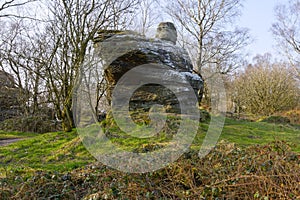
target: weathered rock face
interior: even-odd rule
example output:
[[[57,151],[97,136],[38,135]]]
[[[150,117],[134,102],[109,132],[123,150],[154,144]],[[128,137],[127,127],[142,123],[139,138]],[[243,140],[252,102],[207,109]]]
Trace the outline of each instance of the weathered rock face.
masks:
[[[99,36],[96,40],[95,47],[97,55],[101,57],[105,62],[104,69],[105,76],[108,84],[108,89],[107,93],[110,101],[112,96],[112,91],[118,82],[128,71],[147,64],[149,65],[149,69],[147,68],[141,71],[136,71],[133,77],[137,77],[137,81],[146,80],[151,80],[151,83],[146,81],[144,85],[135,90],[130,99],[130,110],[142,110],[147,111],[155,104],[164,105],[167,112],[171,112],[180,113],[180,107],[179,102],[187,101],[191,98],[189,95],[191,91],[195,94],[199,101],[201,100],[203,87],[203,79],[198,75],[193,73],[193,67],[186,51],[175,45],[173,41],[162,40],[157,38],[149,39],[132,32],[107,31],[99,32]],[[165,73],[161,74],[159,71],[154,70],[157,66]],[[122,96],[116,97],[116,101],[123,101]],[[132,86],[141,83],[135,83],[132,79]],[[159,84],[163,80],[164,84]],[[163,85],[169,85],[169,88]],[[180,85],[184,85],[181,87],[176,87]],[[184,87],[188,85],[191,87]],[[176,90],[182,90],[176,92]]]
[[[161,39],[161,40],[165,40],[173,42],[173,44],[176,44],[177,38],[177,32],[175,27],[173,23],[169,22],[161,22],[158,26],[156,36],[154,37]]]
[[[17,101],[19,90],[15,87],[14,78],[9,74],[3,71],[0,71],[0,122],[15,116],[18,116],[20,112],[18,108],[18,101]]]
[[[14,79],[12,75],[4,71],[0,71],[0,87],[9,87],[11,88],[15,86],[15,84]]]

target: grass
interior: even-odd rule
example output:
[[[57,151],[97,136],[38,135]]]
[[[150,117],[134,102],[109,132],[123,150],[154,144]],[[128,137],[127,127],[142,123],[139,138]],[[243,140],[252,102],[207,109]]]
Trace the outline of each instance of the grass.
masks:
[[[22,138],[33,137],[38,135],[36,133],[32,133],[16,132],[9,132],[0,130],[0,140],[9,139]]]
[[[4,168],[13,169],[18,173],[25,173],[38,170],[61,171],[69,171],[95,161],[95,160],[86,149],[81,142],[75,129],[69,133],[58,132],[42,134],[22,133],[12,132],[10,133],[0,132],[1,138],[28,138],[0,148],[0,172],[0,176],[4,176]],[[300,129],[289,125],[274,124],[259,122],[238,121],[231,119],[226,119],[222,134],[219,139],[219,141],[223,140],[234,143],[241,147],[245,147],[258,144],[266,144],[275,141],[286,141],[291,147],[293,151],[300,152]],[[110,129],[111,138],[114,143],[129,151],[142,152],[152,150],[158,147],[163,148],[162,144],[166,144],[170,139],[170,135],[164,134],[156,139],[151,138],[148,142],[146,138],[132,138],[123,133],[118,134],[118,130],[115,126]],[[199,131],[194,140],[192,145],[192,149],[199,149],[208,128],[208,123],[201,123],[199,127]]]
[[[69,171],[76,168],[84,165],[93,161],[94,161],[93,157],[89,154],[82,144],[75,130],[69,133],[58,132],[52,133],[40,134],[33,136],[31,134],[20,134],[22,137],[27,136],[31,136],[23,140],[0,148],[0,177],[5,175],[8,170],[12,170],[16,173],[30,173],[38,170],[61,171]]]
[[[158,198],[163,197],[178,198],[199,198],[199,195],[210,198],[225,194],[229,199],[234,197],[232,191],[233,189],[248,198],[260,195],[272,193],[296,196],[300,181],[296,175],[299,170],[300,136],[300,128],[295,126],[260,122],[238,121],[231,119],[226,119],[222,134],[219,139],[219,145],[201,161],[197,155],[197,151],[202,143],[209,124],[205,123],[200,123],[198,132],[191,147],[191,155],[186,154],[177,161],[164,169],[143,175],[122,173],[98,164],[83,145],[75,129],[70,133],[56,132],[41,134],[6,132],[0,131],[0,138],[26,138],[6,146],[0,147],[0,198],[7,199],[13,195],[18,199],[46,199],[50,196],[60,199],[69,199],[90,195],[89,199],[98,194],[100,199],[106,197],[114,199],[139,195],[141,199],[148,197]],[[150,151],[155,149],[155,144],[163,144],[169,142],[172,134],[167,134],[168,130],[173,129],[177,130],[177,123],[169,123],[169,127],[165,131],[165,133],[156,138],[152,138],[148,141],[144,138],[132,138],[114,126],[106,129],[106,135],[110,137],[111,141],[127,150],[142,152]],[[222,143],[221,140],[236,143],[232,146]],[[292,153],[285,144],[291,145]],[[273,196],[282,198],[287,196]],[[97,134],[89,136],[93,138]],[[282,185],[282,181],[288,183]]]
[[[227,117],[219,141],[223,140],[234,143],[242,147],[246,147],[252,145],[262,144],[266,144],[275,141],[285,141],[291,146],[292,150],[296,152],[300,152],[300,127],[294,126],[287,124],[275,124],[273,123],[259,122],[239,121],[228,118]],[[197,148],[202,142],[205,135],[203,134],[198,134],[194,140],[193,147],[197,149]],[[208,124],[200,124],[200,132],[206,132],[208,128]]]
[[[157,171],[143,174],[135,173],[136,174],[123,173],[105,166],[100,163],[94,163],[67,173],[62,173],[43,171],[37,172],[31,177],[25,180],[19,176],[13,176],[6,179],[0,179],[0,199],[42,199],[300,199],[300,179],[299,175],[300,171],[300,157],[290,150],[288,146],[283,142],[274,142],[270,144],[262,146],[252,146],[243,149],[229,143],[220,142],[206,157],[199,159],[197,151],[193,151],[180,157],[176,162],[170,164],[164,168]]]

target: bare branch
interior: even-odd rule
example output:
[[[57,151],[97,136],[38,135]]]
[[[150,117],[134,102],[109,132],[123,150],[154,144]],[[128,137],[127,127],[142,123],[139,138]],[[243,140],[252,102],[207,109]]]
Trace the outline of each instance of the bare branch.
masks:
[[[0,4],[0,13],[10,8],[18,7],[23,6],[29,3],[31,3],[36,1],[38,0],[28,0],[24,1],[12,0],[8,0],[4,2],[5,3]],[[21,17],[21,16],[14,14],[0,14],[0,18],[7,17]]]
[[[181,26],[187,34],[187,38],[191,42],[183,42],[186,44],[195,42],[190,48],[194,48],[198,51],[191,56],[196,59],[195,64],[195,70],[201,72],[203,67],[210,63],[215,63],[218,67],[217,71],[220,73],[227,73],[235,69],[238,65],[233,63],[235,58],[236,63],[240,62],[240,59],[238,59],[239,51],[250,42],[250,38],[248,35],[248,30],[239,31],[233,30],[232,32],[225,30],[233,21],[240,13],[239,9],[241,6],[241,0],[177,0],[167,6],[167,13],[174,18],[178,26]]]
[[[300,77],[300,34],[300,0],[290,1],[287,5],[280,4],[275,8],[275,12],[276,22],[272,25],[271,29],[273,34],[278,42],[279,46],[280,46],[283,53],[288,59],[293,67],[296,73],[298,73],[298,77]]]

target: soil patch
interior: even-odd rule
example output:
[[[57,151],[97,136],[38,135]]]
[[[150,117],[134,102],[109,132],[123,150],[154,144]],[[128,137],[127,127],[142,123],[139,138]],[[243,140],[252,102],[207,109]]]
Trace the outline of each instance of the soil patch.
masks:
[[[5,146],[18,141],[21,140],[23,140],[23,138],[13,138],[9,139],[3,139],[1,140],[0,138],[0,146]]]

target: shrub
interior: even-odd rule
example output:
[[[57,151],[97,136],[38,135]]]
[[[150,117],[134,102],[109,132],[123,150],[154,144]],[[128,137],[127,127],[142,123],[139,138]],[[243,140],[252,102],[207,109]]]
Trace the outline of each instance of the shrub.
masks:
[[[50,120],[48,116],[29,116],[25,117],[23,116],[21,117],[17,117],[9,119],[6,120],[0,123],[0,130],[12,131],[29,132],[42,133],[51,132],[55,131],[60,130],[60,124],[59,124],[52,120]]]
[[[300,109],[293,109],[295,110],[291,110],[283,113],[283,115],[290,119],[291,123],[294,124],[300,124]]]
[[[282,116],[271,116],[269,117],[268,117],[262,120],[262,122],[274,123],[279,124],[286,124],[290,123],[290,119],[286,117]]]
[[[233,87],[232,98],[236,105],[236,110],[239,112],[248,112],[253,114],[268,115],[292,109],[298,105],[300,92],[299,87],[299,83],[286,63],[273,63],[265,56],[257,57],[257,63],[248,66],[245,71],[238,74],[233,82]]]

